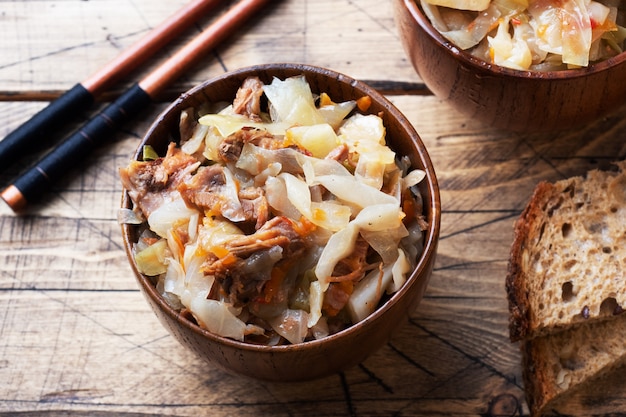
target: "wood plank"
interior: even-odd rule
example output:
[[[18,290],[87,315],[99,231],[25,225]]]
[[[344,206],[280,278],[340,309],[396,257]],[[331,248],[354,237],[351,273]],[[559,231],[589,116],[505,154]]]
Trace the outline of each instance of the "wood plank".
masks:
[[[168,96],[179,93],[208,78],[239,67],[270,62],[302,62],[327,67],[360,79],[415,82],[419,79],[406,60],[396,32],[391,2],[381,3],[375,0],[362,0],[358,2],[325,0],[312,2],[299,0],[274,2],[252,22],[202,60],[169,90]],[[123,0],[80,2],[54,2],[47,0],[24,2],[3,2],[3,21],[12,23],[0,26],[0,78],[0,100],[10,100],[20,95],[49,98],[85,79],[143,36],[186,2],[180,0],[156,3],[148,0],[127,1]],[[214,13],[180,37],[113,90],[115,95],[133,80],[139,80],[213,20]]]

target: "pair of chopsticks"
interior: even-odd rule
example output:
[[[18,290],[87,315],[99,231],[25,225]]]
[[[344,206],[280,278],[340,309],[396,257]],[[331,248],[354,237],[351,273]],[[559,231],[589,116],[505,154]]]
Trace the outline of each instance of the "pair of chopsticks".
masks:
[[[68,170],[84,159],[87,154],[107,138],[114,134],[119,127],[151,103],[163,89],[176,79],[203,54],[211,50],[238,28],[243,21],[250,17],[269,0],[241,0],[227,11],[175,54],[128,90],[14,181],[0,195],[13,211],[18,212],[42,195],[52,183],[56,181]],[[23,155],[32,145],[42,141],[50,131],[69,121],[72,115],[92,104],[97,96],[116,79],[132,70],[211,8],[219,4],[219,0],[194,0],[152,31],[147,36],[91,77],[75,86],[5,138],[0,143],[0,167],[4,167]]]

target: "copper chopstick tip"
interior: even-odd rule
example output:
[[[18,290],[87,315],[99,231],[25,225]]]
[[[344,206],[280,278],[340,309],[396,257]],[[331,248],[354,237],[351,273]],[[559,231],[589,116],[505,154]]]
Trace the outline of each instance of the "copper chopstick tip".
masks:
[[[13,185],[9,185],[0,195],[0,196],[10,207],[15,213],[21,210],[25,207],[27,203],[26,199],[19,189]]]

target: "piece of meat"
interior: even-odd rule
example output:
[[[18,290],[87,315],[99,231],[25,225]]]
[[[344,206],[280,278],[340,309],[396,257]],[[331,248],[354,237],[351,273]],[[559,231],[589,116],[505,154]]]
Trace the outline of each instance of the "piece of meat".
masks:
[[[334,282],[330,284],[326,292],[325,291],[322,307],[327,316],[332,317],[336,316],[346,305],[354,289],[354,285],[352,281],[343,281],[341,282]]]
[[[260,112],[261,114],[261,97],[263,94],[263,84],[258,77],[250,77],[245,79],[241,86],[238,90],[235,98],[233,102],[233,109],[235,113],[243,115],[254,121],[258,122],[261,121]]]
[[[342,163],[348,160],[349,154],[349,147],[344,142],[333,149],[326,155],[325,159],[330,159],[335,160]]]
[[[226,182],[222,165],[212,165],[199,168],[195,175],[188,181],[179,185],[178,189],[181,195],[187,204],[191,206],[195,206],[202,210],[215,209],[219,213],[219,206],[224,197],[220,194],[220,188],[225,186]]]
[[[184,153],[172,142],[169,146],[165,157],[149,161],[132,161],[128,167],[120,169],[121,182],[135,205],[140,209],[146,218],[161,205],[166,197],[177,190],[178,185],[191,176],[200,164],[195,158]]]
[[[332,276],[328,278],[330,282],[336,282],[351,281],[356,282],[362,279],[365,275],[368,269],[367,256],[369,248],[369,244],[360,235],[355,242],[355,247],[352,253],[339,261],[334,268]]]

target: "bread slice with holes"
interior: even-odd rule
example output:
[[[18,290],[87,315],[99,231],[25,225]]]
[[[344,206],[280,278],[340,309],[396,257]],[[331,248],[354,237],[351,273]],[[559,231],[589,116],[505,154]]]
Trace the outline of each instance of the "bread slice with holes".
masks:
[[[562,180],[554,183],[542,182],[538,184],[527,206],[515,224],[506,284],[510,315],[509,331],[512,342],[532,338],[570,328],[574,326],[613,317],[623,312],[626,302],[626,162],[619,162],[615,171],[593,170],[582,176]]]
[[[522,342],[523,374],[525,393],[531,416],[538,416],[558,405],[560,400],[566,400],[573,394],[594,384],[610,372],[626,364],[626,344],[623,339],[626,332],[626,315],[621,315],[617,319],[584,324],[569,330],[536,338]]]

